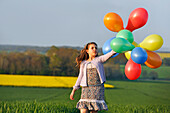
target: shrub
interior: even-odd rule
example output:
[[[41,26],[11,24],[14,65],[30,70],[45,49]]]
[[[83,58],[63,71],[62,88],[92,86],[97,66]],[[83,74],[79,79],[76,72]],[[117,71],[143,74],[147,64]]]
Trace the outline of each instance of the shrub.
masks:
[[[149,74],[152,80],[153,79],[154,80],[158,78],[158,73],[155,71],[151,71]]]

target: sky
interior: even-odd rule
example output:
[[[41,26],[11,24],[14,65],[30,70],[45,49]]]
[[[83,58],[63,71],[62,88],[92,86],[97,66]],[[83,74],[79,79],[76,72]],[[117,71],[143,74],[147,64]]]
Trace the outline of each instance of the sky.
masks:
[[[152,34],[158,34],[163,38],[164,42],[163,46],[158,51],[170,51],[170,28],[169,30],[170,22],[170,1],[168,0],[0,0],[0,45],[22,45],[39,46],[48,47],[53,45],[56,46],[65,46],[84,47],[85,44],[94,40],[101,48],[105,42],[109,39],[116,36],[117,32],[113,32],[107,29],[104,24],[103,19],[106,14],[110,12],[116,13],[122,18],[125,28],[128,21],[129,15],[133,10],[140,7],[144,8],[148,11],[149,17],[146,25],[132,32],[134,36],[134,42],[140,43],[148,36]]]

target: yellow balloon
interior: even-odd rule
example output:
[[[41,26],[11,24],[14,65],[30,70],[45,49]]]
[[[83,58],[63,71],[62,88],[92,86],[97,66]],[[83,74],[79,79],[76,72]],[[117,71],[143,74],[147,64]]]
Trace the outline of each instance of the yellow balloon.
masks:
[[[129,60],[131,56],[131,51],[127,51],[126,53],[125,51],[125,57]]]
[[[161,47],[163,44],[163,40],[161,36],[156,34],[151,34],[153,35],[150,35],[143,40],[139,45],[139,47],[143,47],[141,48],[152,51],[158,50],[160,47],[161,49]]]
[[[131,56],[131,51],[127,51],[126,53],[125,51],[125,57],[129,60]],[[136,47],[138,47],[138,45],[134,40],[132,44]]]

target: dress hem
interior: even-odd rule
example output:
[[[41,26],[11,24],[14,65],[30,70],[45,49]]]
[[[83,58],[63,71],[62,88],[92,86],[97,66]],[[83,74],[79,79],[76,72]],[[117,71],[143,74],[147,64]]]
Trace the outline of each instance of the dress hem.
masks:
[[[106,110],[108,110],[108,108],[104,100],[96,100],[84,99],[85,100],[89,100],[87,101],[82,101],[83,99],[80,99],[80,100],[77,104],[76,108],[79,109],[85,109],[97,111]]]

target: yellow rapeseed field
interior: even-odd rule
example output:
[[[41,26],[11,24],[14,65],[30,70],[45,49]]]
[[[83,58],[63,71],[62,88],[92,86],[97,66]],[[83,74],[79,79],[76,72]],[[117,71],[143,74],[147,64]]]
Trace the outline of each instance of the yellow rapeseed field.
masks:
[[[71,77],[55,76],[48,76],[32,75],[12,75],[0,74],[0,85],[5,86],[18,86],[35,87],[56,87],[71,88],[73,87],[77,79],[77,77]],[[113,85],[105,84],[105,87],[108,88],[114,88],[114,86]]]
[[[170,53],[156,53],[159,54],[162,59],[166,58],[170,58]]]

